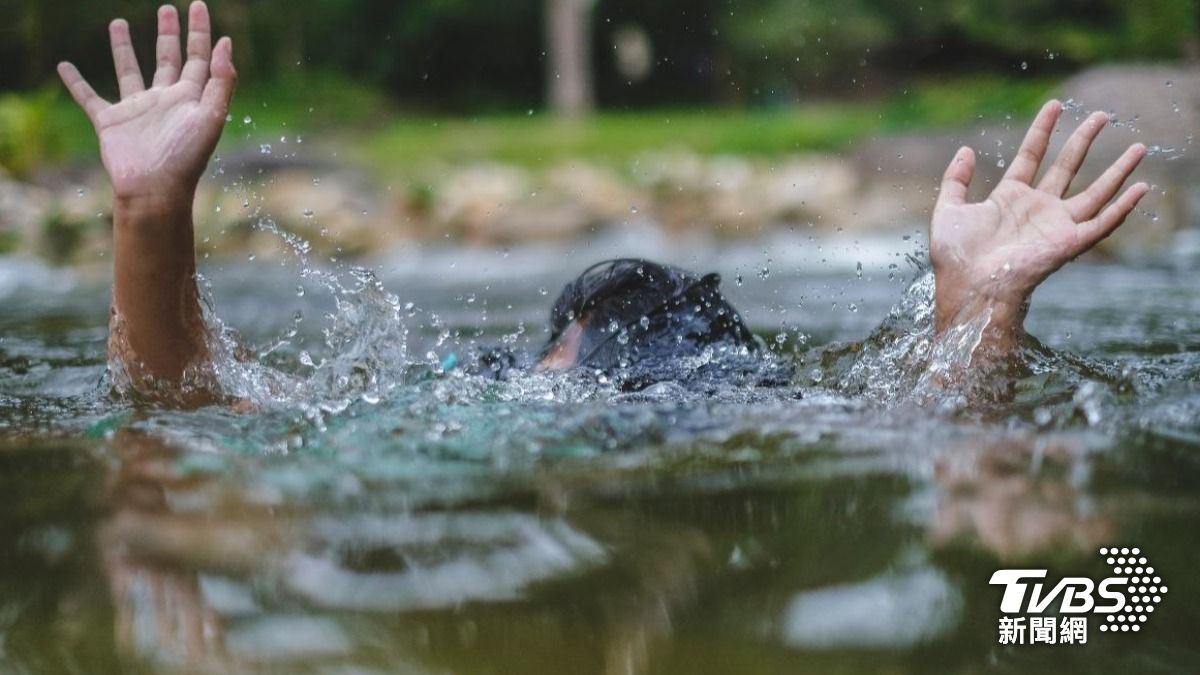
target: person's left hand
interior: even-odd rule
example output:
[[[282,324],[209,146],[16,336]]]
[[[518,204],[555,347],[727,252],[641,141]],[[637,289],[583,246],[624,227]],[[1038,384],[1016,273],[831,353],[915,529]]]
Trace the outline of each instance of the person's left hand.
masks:
[[[1147,152],[1142,144],[1133,145],[1086,189],[1069,198],[1065,196],[1095,137],[1108,121],[1106,113],[1093,113],[1068,140],[1057,159],[1035,186],[1033,182],[1063,108],[1058,101],[1050,101],[1040,110],[1006,174],[985,201],[970,204],[965,200],[976,162],[972,149],[961,147],[946,171],[931,223],[930,253],[935,275],[937,327],[939,332],[991,310],[991,328],[1013,336],[1019,331],[1025,304],[1037,285],[1061,267],[1115,231],[1149,189],[1145,183],[1136,183],[1109,205],[1119,189]]]

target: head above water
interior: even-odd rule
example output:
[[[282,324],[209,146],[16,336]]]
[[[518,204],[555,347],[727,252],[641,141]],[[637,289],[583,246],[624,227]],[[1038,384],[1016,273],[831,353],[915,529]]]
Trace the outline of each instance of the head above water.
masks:
[[[594,264],[564,288],[551,311],[551,336],[538,361],[538,370],[563,370],[583,368],[608,372],[619,370],[660,370],[684,357],[700,355],[708,347],[736,354],[756,354],[761,347],[734,308],[720,293],[718,274],[701,275],[678,268],[639,259],[615,259]]]

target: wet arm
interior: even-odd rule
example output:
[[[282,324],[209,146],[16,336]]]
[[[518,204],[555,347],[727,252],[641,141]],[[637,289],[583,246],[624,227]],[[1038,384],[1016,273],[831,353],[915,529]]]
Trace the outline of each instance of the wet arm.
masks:
[[[236,80],[229,37],[212,44],[208,9],[198,0],[189,9],[187,37],[182,36],[179,18],[173,6],[163,6],[158,13],[157,69],[148,89],[137,63],[127,22],[119,19],[110,23],[110,40],[121,100],[114,104],[101,99],[73,65],[63,62],[58,69],[65,85],[92,122],[100,141],[101,157],[114,189],[114,254],[113,319],[109,342],[110,363],[127,374],[134,389],[167,403],[199,404],[215,397],[209,387],[184,387],[188,369],[201,373],[210,360],[195,273],[192,213],[195,190],[221,135]]]
[[[109,342],[109,357],[118,360],[137,386],[152,382],[181,383],[186,369],[203,367],[209,356],[195,273],[191,196],[181,194],[159,195],[114,199],[114,245],[113,324]]]

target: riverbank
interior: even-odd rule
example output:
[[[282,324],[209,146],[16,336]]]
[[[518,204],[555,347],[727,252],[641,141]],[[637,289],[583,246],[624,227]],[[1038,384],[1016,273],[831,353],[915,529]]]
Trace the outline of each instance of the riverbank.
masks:
[[[981,156],[976,186],[980,193],[999,177],[1022,136],[1030,108],[1051,94],[1070,101],[1069,119],[1099,109],[1115,114],[1114,128],[1103,136],[1085,173],[1095,174],[1129,142],[1142,142],[1154,150],[1140,172],[1156,189],[1106,250],[1110,254],[1133,255],[1164,246],[1172,232],[1195,221],[1200,158],[1191,152],[1191,130],[1200,125],[1200,78],[1183,68],[1129,66],[1092,70],[1056,87],[1041,83],[928,87],[880,104],[814,104],[779,111],[737,112],[668,111],[608,114],[570,125],[536,114],[472,119],[396,118],[386,111],[358,110],[338,125],[317,104],[303,114],[264,107],[251,95],[233,112],[221,149],[196,202],[197,244],[202,254],[272,254],[283,250],[279,237],[261,227],[264,221],[305,238],[322,254],[353,256],[374,253],[408,243],[453,240],[470,245],[503,246],[533,241],[574,242],[608,230],[655,222],[673,236],[702,235],[717,239],[753,237],[779,228],[819,233],[918,232],[925,226],[944,162],[960,144],[973,145]],[[60,264],[101,260],[109,247],[111,220],[107,183],[96,158],[78,150],[61,164],[29,170],[23,179],[0,178],[0,252],[34,255]],[[373,99],[348,94],[338,106],[370,106]],[[81,133],[63,131],[66,144]]]

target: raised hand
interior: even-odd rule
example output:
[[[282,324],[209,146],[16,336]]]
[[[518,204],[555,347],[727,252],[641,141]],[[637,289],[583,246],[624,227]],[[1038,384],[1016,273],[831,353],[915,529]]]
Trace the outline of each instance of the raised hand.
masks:
[[[970,204],[965,200],[976,162],[972,149],[961,147],[946,170],[931,225],[931,257],[935,273],[937,328],[940,332],[991,311],[987,339],[1001,347],[1013,344],[1019,335],[1025,306],[1035,287],[1063,265],[1093,247],[1120,226],[1149,188],[1144,182],[1133,185],[1113,201],[1121,186],[1147,153],[1141,143],[1130,146],[1114,164],[1084,190],[1071,197],[1065,196],[1094,139],[1109,120],[1105,113],[1094,113],[1072,134],[1056,160],[1035,187],[1033,183],[1063,108],[1058,101],[1049,101],[1038,113],[1009,169],[985,201]]]
[[[181,56],[179,18],[173,6],[163,6],[158,13],[157,69],[150,89],[146,89],[132,46],[127,22],[117,19],[109,27],[121,101],[113,105],[100,98],[72,64],[62,63],[57,70],[77,102],[85,110],[99,135],[102,159],[114,189],[114,264],[113,311],[109,340],[110,367],[116,384],[127,383],[137,392],[171,405],[200,405],[219,398],[211,377],[211,354],[195,276],[192,212],[196,186],[220,137],[236,81],[230,39],[222,38],[213,49],[207,5],[198,1],[190,5],[186,63]]]
[[[151,87],[147,90],[133,49],[128,24],[120,18],[110,23],[109,30],[121,100],[114,105],[100,98],[72,64],[62,62],[57,70],[77,103],[85,110],[99,136],[102,160],[113,184],[115,197],[122,199],[152,196],[191,196],[220,137],[236,81],[230,38],[223,38],[212,48],[208,8],[199,0],[190,5],[185,63],[181,57],[179,16],[173,6],[163,6],[158,13],[157,67]]]

